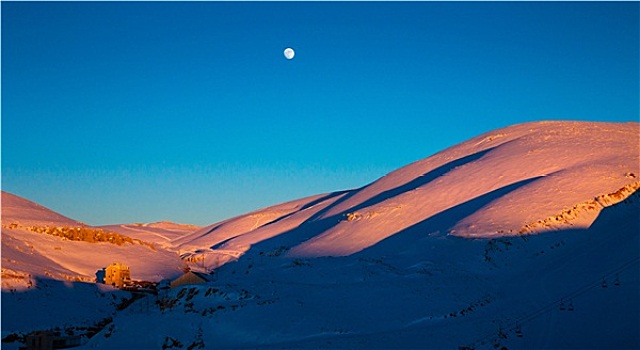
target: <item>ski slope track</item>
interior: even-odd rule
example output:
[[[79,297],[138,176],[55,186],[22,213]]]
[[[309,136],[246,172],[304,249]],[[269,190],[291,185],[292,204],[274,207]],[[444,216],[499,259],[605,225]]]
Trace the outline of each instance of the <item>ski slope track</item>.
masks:
[[[640,348],[640,123],[602,123],[557,121],[520,124],[489,132],[401,168],[361,188],[311,196],[262,209],[201,228],[166,223],[111,225],[102,228],[135,239],[122,245],[70,241],[31,230],[31,226],[47,225],[70,226],[82,224],[21,198],[3,192],[2,215],[2,349],[18,349],[21,337],[31,331],[58,328],[84,335],[83,349],[237,348],[293,349],[443,349]],[[122,305],[132,295],[90,282],[97,265],[116,259],[130,265],[133,273],[151,280],[176,277],[184,267],[211,274],[211,282],[178,287]],[[98,324],[97,333],[90,338],[82,328]]]

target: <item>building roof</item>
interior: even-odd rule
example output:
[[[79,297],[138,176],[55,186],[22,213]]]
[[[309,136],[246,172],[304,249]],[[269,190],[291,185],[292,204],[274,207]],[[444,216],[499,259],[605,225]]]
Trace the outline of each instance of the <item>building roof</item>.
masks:
[[[203,283],[211,281],[211,275],[203,273],[193,271],[189,271],[172,281],[170,284],[172,288],[182,285]]]
[[[207,274],[200,272],[193,271],[189,271],[189,273],[191,273],[204,280],[205,281],[211,281],[211,274]]]

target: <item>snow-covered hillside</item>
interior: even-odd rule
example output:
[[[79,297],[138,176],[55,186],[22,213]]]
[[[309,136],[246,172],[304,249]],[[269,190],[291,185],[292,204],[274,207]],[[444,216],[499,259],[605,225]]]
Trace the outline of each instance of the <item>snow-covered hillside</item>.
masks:
[[[282,245],[289,247],[288,255],[300,257],[349,255],[370,247],[387,238],[413,227],[418,227],[428,235],[451,235],[470,238],[490,238],[542,232],[564,229],[589,227],[603,208],[621,201],[640,187],[639,123],[538,122],[516,125],[484,134],[397,170],[364,187],[354,190],[315,196],[275,206],[212,225],[174,242],[183,254],[195,253],[212,256],[212,266],[243,254],[260,242],[267,246]]]
[[[143,302],[114,319],[114,329],[89,341],[88,348],[134,347],[139,348],[451,348],[639,348],[639,303],[640,163],[639,123],[617,124],[565,122],[545,122],[512,126],[482,135],[402,168],[360,189],[313,196],[277,205],[221,222],[174,241],[174,248],[196,268],[214,270],[214,282],[174,289],[159,298],[163,307],[145,310]],[[146,337],[136,337],[141,328],[155,330]]]
[[[163,247],[168,245],[171,241],[179,239],[200,229],[198,226],[187,224],[180,224],[169,222],[158,222],[154,223],[143,223],[125,224],[100,226],[100,228],[145,241],[156,244]]]
[[[35,203],[3,191],[2,196],[2,289],[20,290],[34,286],[37,278],[47,278],[64,281],[75,281],[94,282],[97,271],[114,262],[121,262],[130,266],[133,279],[155,281],[180,275],[184,265],[181,259],[173,252],[165,250],[155,242],[148,242],[136,237],[108,233],[112,231],[92,227],[63,216]],[[75,231],[82,233],[86,239],[69,239]]]
[[[95,283],[97,272],[116,261],[124,263],[131,268],[131,278],[136,280],[155,281],[180,276],[186,266],[176,253],[162,248],[162,242],[193,231],[198,227],[166,223],[146,224],[139,231],[92,227],[64,216],[31,201],[3,191],[2,196],[2,261],[2,338],[21,337],[32,331],[60,329],[85,335],[97,332],[109,321],[114,313],[132,298],[131,293],[117,290],[110,286]],[[2,349],[18,348],[19,342],[3,342]],[[118,228],[124,228],[130,225],[113,225]]]
[[[397,170],[362,188],[313,196],[276,205],[189,232],[190,228],[147,225],[116,225],[103,228],[138,240],[119,247],[109,243],[64,242],[59,237],[33,232],[23,226],[7,226],[3,212],[2,262],[29,271],[43,265],[64,277],[71,273],[81,275],[91,264],[65,260],[61,251],[79,251],[71,243],[93,248],[80,257],[94,259],[96,247],[139,264],[135,269],[148,276],[176,270],[185,262],[195,270],[214,271],[208,283],[184,286],[148,296],[117,312],[108,313],[111,322],[85,344],[85,348],[115,349],[282,348],[455,348],[464,349],[525,348],[640,348],[640,307],[640,123],[539,122],[511,126],[479,136]],[[10,302],[10,311],[38,307],[50,280],[35,292],[3,292],[3,333],[32,330],[22,323],[7,321],[4,302]],[[86,298],[104,306],[103,296],[84,293]],[[67,318],[72,325],[91,323],[76,316]],[[5,261],[5,249],[12,257]]]
[[[18,223],[22,225],[37,225],[44,226],[46,225],[71,226],[75,227],[84,226],[85,224],[62,215],[51,210],[43,206],[28,200],[4,191],[3,190],[1,199],[2,209],[1,215],[3,224]]]
[[[141,301],[114,317],[113,325],[89,341],[86,347],[101,349],[213,348],[336,349],[350,348],[413,349],[496,349],[639,348],[639,223],[640,196],[636,192],[625,200],[604,209],[589,228],[568,229],[534,235],[511,236],[489,239],[472,239],[453,236],[429,236],[419,229],[408,230],[352,255],[335,257],[295,258],[286,256],[286,245],[257,255],[245,254],[238,261],[226,264],[216,270],[213,282],[176,288],[147,301]],[[157,301],[162,305],[150,308]]]

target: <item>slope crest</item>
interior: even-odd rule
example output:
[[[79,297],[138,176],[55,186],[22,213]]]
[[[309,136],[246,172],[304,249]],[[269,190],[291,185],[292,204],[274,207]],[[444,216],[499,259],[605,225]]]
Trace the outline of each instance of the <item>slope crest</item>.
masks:
[[[391,173],[334,207],[325,215],[346,216],[345,220],[291,250],[290,255],[298,256],[349,255],[368,247],[394,234],[419,224],[441,213],[454,211],[458,216],[440,222],[431,220],[426,234],[453,234],[463,237],[485,238],[520,234],[525,225],[542,220],[595,197],[614,192],[633,183],[640,170],[638,124],[562,122],[543,122],[516,125],[485,134]],[[599,209],[593,213],[571,223],[586,228],[596,219]],[[551,224],[535,231],[540,232],[555,229]],[[388,188],[398,183],[404,183],[394,188]],[[500,145],[489,145],[496,140]],[[433,164],[444,164],[435,169]]]
[[[10,193],[2,191],[2,220],[3,224],[18,223],[24,225],[37,225],[52,224],[72,226],[85,226],[85,224],[67,217],[51,210],[41,205]]]

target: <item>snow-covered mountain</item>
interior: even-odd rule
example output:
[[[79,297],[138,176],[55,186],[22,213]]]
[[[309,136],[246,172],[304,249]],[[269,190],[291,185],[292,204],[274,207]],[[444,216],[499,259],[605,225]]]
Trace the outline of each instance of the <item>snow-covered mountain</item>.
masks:
[[[240,256],[259,243],[268,246],[284,245],[289,249],[286,255],[300,257],[351,255],[406,230],[419,227],[427,235],[453,235],[466,238],[492,238],[544,232],[563,229],[589,228],[603,208],[621,201],[640,187],[639,130],[638,123],[539,122],[516,125],[484,134],[397,170],[359,189],[315,196],[271,207],[215,224],[173,242],[182,253],[218,254],[217,262]]]
[[[2,296],[2,339],[15,340],[16,335],[23,336],[32,331],[66,328],[86,335],[97,332],[109,322],[111,316],[133,299],[131,293],[117,290],[110,286],[95,283],[97,273],[110,264],[116,262],[124,263],[130,267],[132,278],[136,280],[156,281],[180,276],[186,265],[174,252],[163,249],[164,241],[192,232],[199,227],[167,223],[116,225],[108,227],[93,227],[67,217],[21,197],[2,191],[2,238],[1,242]],[[2,349],[17,348],[20,343],[3,341]]]
[[[97,271],[114,262],[122,262],[130,266],[133,279],[155,281],[180,275],[185,265],[175,253],[162,249],[162,237],[175,237],[190,232],[187,225],[149,224],[136,231],[132,230],[93,227],[64,216],[33,202],[3,191],[2,196],[2,289],[23,289],[34,284],[35,278],[44,277],[65,281],[79,281],[94,282]],[[129,227],[125,225],[113,225],[118,228]],[[192,232],[198,227],[191,227]]]
[[[157,296],[149,295],[118,312],[111,311],[109,323],[83,346],[90,348],[120,349],[195,348],[489,348],[640,348],[640,250],[640,123],[539,122],[511,126],[479,136],[397,170],[362,188],[313,196],[270,207],[195,230],[163,224],[151,225],[117,225],[103,228],[137,240],[119,247],[109,243],[74,242],[106,247],[109,252],[122,248],[121,259],[150,260],[135,267],[148,276],[188,263],[194,270],[214,271],[211,282],[172,289]],[[5,222],[3,193],[3,275],[6,262],[24,269],[32,255],[48,259],[33,263],[38,266],[58,266],[61,271],[48,277],[55,279],[89,268],[77,262],[68,263],[53,248],[29,250],[20,244],[47,247],[60,243],[60,237],[44,235]],[[36,329],[25,321],[7,321],[6,304],[11,312],[36,306],[45,289],[10,292],[3,289],[3,336]],[[63,316],[59,321],[78,326],[89,321]],[[101,294],[84,293],[85,300],[92,300]],[[93,260],[94,249],[83,257]],[[5,248],[13,257],[5,260]],[[145,243],[154,244],[154,252]]]

